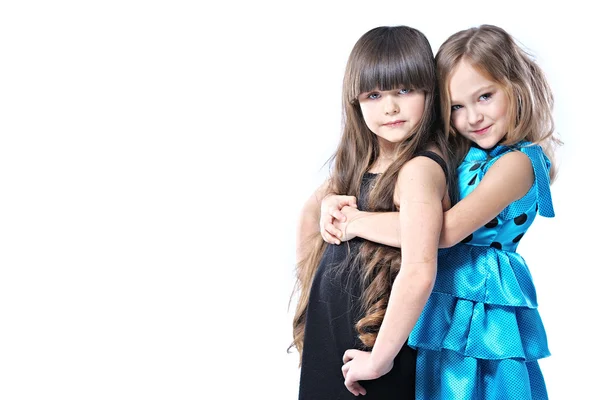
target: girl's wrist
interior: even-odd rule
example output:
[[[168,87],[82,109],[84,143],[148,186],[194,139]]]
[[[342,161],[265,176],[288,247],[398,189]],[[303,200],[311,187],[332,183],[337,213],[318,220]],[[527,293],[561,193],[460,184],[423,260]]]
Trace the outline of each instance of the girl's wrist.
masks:
[[[350,218],[346,217],[348,218],[345,228],[344,236],[347,238],[349,237],[351,238],[356,237],[356,233],[354,230],[355,227],[354,220],[355,222],[354,218]]]
[[[346,230],[346,235],[353,238],[356,237],[363,237],[361,230],[363,227],[360,221],[364,218],[361,217],[367,216],[368,212],[362,211],[357,211],[352,217],[348,219]]]
[[[370,371],[371,370],[380,377],[384,375],[392,369],[393,363],[393,357],[390,361],[386,358],[381,358],[381,355],[374,355],[372,351],[368,361]]]

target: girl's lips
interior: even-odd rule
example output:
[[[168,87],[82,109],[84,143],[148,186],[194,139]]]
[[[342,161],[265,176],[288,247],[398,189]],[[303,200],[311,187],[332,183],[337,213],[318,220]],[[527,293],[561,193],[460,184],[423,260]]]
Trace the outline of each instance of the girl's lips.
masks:
[[[399,120],[384,124],[384,126],[393,127],[398,126],[404,123],[406,121],[402,120]]]
[[[479,130],[476,130],[472,131],[473,133],[478,134],[483,134],[487,132],[491,126],[490,124],[490,126],[483,128]]]

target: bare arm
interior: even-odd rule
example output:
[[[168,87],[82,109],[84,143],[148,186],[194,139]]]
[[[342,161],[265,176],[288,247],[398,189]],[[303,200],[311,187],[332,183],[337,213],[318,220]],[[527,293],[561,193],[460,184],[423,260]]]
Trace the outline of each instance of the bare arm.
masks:
[[[329,187],[329,182],[327,179],[323,184],[319,186],[311,196],[307,200],[301,210],[297,225],[296,238],[296,261],[298,262],[306,257],[311,248],[311,238],[318,234],[320,230],[319,224],[321,203],[328,191]]]
[[[366,394],[365,388],[358,382],[378,378],[391,370],[394,359],[406,341],[424,307],[433,287],[437,270],[437,259],[439,236],[442,228],[443,212],[442,203],[446,194],[446,186],[445,177],[440,167],[433,160],[423,157],[418,157],[409,161],[400,171],[395,191],[395,198],[398,199],[400,219],[399,226],[400,232],[404,238],[400,271],[394,280],[383,320],[371,353],[349,348],[344,354],[342,371],[347,389],[355,395]]]
[[[399,212],[370,212],[354,210],[350,210],[345,207],[340,211],[347,219],[347,223],[335,221],[333,225],[340,230],[338,232],[343,240],[347,240],[356,237],[360,237],[378,243],[396,247],[401,247],[400,233]]]
[[[399,199],[400,233],[403,238],[402,261],[400,271],[393,284],[387,309],[372,352],[372,362],[375,370],[381,370],[382,367],[391,363],[407,339],[423,309],[433,287],[437,270],[437,255],[443,215],[442,202],[446,192],[446,184],[443,172],[435,162],[427,158],[419,157],[410,161],[400,172],[396,191]]]
[[[527,155],[519,151],[513,151],[501,157],[494,163],[476,188],[467,196],[448,211],[444,217],[444,227],[440,240],[443,247],[450,247],[456,244],[494,218],[511,203],[523,197],[529,190],[534,182],[534,174],[531,162]]]
[[[489,170],[475,190],[445,213],[439,246],[444,248],[453,246],[497,216],[501,211],[514,201],[524,196],[530,188],[534,180],[533,170],[529,158],[521,152],[515,151],[502,156]],[[397,247],[401,247],[400,231],[398,221],[398,212],[377,213],[356,211],[345,208],[341,210],[348,218],[347,226],[342,223],[335,223],[336,228],[345,229],[346,237],[353,237],[358,236],[375,242]]]

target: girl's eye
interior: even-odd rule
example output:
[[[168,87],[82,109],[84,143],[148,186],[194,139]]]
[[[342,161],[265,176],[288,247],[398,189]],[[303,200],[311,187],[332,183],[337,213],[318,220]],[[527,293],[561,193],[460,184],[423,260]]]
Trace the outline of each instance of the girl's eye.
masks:
[[[460,109],[461,108],[463,107],[460,105],[452,105],[451,107],[451,111],[455,111]]]
[[[411,92],[412,91],[411,89],[403,88],[404,89],[400,89],[399,92],[401,94],[407,94]]]
[[[368,94],[367,98],[370,99],[378,99],[380,96],[380,94],[375,92],[373,93]]]
[[[492,94],[490,93],[486,93],[482,95],[478,98],[481,100],[485,101],[489,100],[492,96]]]

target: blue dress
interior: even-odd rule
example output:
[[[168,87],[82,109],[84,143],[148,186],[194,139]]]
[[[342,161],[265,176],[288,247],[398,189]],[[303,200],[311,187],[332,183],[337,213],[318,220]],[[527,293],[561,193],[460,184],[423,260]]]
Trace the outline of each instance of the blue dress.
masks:
[[[534,184],[525,196],[506,207],[498,216],[453,247],[439,250],[437,279],[434,288],[425,308],[409,338],[409,345],[418,349],[417,357],[416,400],[453,400],[498,399],[539,400],[548,398],[543,377],[537,360],[550,355],[545,330],[537,308],[536,292],[530,272],[524,260],[516,251],[518,244],[538,213],[546,217],[554,217],[549,178],[550,162],[538,145],[522,142],[511,147],[499,145],[488,151],[472,147],[458,170],[459,199],[463,199],[477,186],[490,167],[503,155],[511,151],[521,151],[530,158],[535,175]]]

